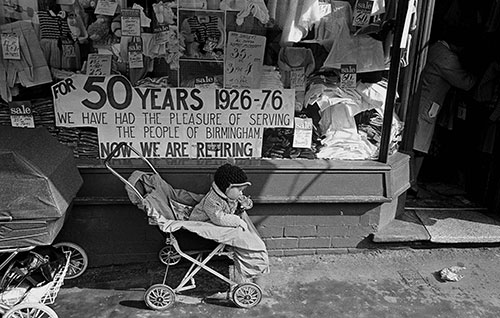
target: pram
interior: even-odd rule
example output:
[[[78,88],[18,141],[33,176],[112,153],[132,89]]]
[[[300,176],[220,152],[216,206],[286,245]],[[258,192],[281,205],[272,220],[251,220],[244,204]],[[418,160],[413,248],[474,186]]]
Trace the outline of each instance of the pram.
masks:
[[[71,202],[82,184],[82,180],[74,163],[72,151],[59,143],[44,129],[24,129],[8,127],[0,127],[0,189],[0,314],[4,318],[27,317],[44,317],[57,318],[57,314],[47,305],[53,303],[64,280],[78,277],[83,274],[88,264],[88,257],[84,250],[74,243],[64,243],[52,244],[64,224]],[[54,254],[40,254],[42,250],[58,251],[57,263]],[[41,156],[39,147],[44,147],[45,155]]]
[[[162,179],[153,165],[134,148],[123,141],[108,155],[104,162],[108,170],[124,182],[130,201],[146,212],[151,225],[157,225],[166,239],[166,246],[161,249],[159,253],[160,261],[167,266],[162,283],[153,285],[146,290],[144,297],[144,301],[149,308],[156,310],[165,310],[173,305],[177,294],[196,287],[194,276],[203,269],[230,285],[230,297],[236,306],[243,308],[250,308],[259,304],[262,298],[262,291],[259,286],[253,283],[245,283],[239,284],[206,265],[215,256],[231,255],[225,248],[227,244],[235,246],[247,244],[244,237],[238,237],[233,234],[236,229],[220,227],[207,222],[187,221],[191,210],[204,196],[181,189],[174,189]],[[146,163],[152,173],[134,171],[127,179],[120,174],[110,165],[110,161],[123,147],[127,147]],[[226,231],[227,240],[217,238],[216,247],[210,251],[183,251],[174,233],[182,229],[195,233],[205,239],[211,240],[215,237],[214,232]],[[183,257],[192,264],[176,288],[171,288],[166,283],[169,266],[179,263]]]

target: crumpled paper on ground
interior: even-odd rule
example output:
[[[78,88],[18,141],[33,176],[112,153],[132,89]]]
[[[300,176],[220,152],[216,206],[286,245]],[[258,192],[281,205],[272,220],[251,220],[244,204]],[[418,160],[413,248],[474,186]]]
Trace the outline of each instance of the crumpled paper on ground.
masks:
[[[451,281],[456,282],[460,280],[465,276],[458,274],[458,272],[464,270],[465,268],[466,267],[458,266],[450,266],[452,267],[443,268],[443,269],[439,271],[440,277],[443,281]]]

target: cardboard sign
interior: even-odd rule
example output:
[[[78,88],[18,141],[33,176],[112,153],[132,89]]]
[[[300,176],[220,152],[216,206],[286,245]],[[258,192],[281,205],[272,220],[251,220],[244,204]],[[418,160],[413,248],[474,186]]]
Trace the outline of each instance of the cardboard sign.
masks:
[[[89,54],[87,62],[87,75],[110,75],[111,73],[111,63],[112,57],[111,55],[99,54]]]
[[[356,64],[342,64],[341,66],[340,83],[340,87],[343,88],[355,88],[356,86],[356,72],[357,68]]]
[[[225,66],[225,88],[259,88],[260,84],[266,39],[266,37],[249,34],[233,32],[229,32],[226,55]]]
[[[3,53],[3,59],[21,60],[20,51],[19,38],[16,34],[12,33],[2,33],[1,36],[2,49]]]
[[[98,0],[94,13],[95,14],[105,15],[109,16],[113,16],[115,15],[118,4],[118,3],[114,1],[104,0]]]
[[[374,2],[372,1],[374,0],[357,0],[356,4],[355,5],[353,16],[353,26],[357,26],[359,27],[368,25],[370,22],[370,18]]]
[[[9,103],[11,123],[12,127],[24,127],[33,128],[35,127],[34,123],[34,119],[31,108],[31,101],[16,101]]]
[[[122,32],[122,36],[140,36],[141,32],[141,28],[140,9],[122,9],[121,11],[122,15],[121,18]]]
[[[257,158],[262,156],[262,142],[265,128],[294,128],[295,90],[287,89],[157,88],[135,87],[123,75],[103,76],[89,76],[77,74],[52,85],[56,125],[64,127],[96,127],[98,131],[100,157],[105,158],[120,141],[129,143],[146,157],[171,158]],[[198,78],[199,85],[209,85],[214,77]],[[135,153],[121,152],[117,157],[136,157]]]
[[[312,138],[313,126],[311,118],[306,118],[294,117],[294,124],[295,124],[294,128],[293,143],[292,148],[311,148],[312,142]]]

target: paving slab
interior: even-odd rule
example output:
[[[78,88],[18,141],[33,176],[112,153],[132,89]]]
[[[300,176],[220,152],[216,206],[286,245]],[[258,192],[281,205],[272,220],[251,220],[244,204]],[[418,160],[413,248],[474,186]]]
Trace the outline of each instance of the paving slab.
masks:
[[[416,210],[415,213],[422,222],[423,225],[430,235],[430,241],[436,243],[493,243],[500,242],[500,222],[476,210],[456,210]]]
[[[406,211],[375,233],[372,240],[377,243],[401,242],[430,241],[430,236],[420,219],[416,215],[414,211],[410,210],[411,211]]]

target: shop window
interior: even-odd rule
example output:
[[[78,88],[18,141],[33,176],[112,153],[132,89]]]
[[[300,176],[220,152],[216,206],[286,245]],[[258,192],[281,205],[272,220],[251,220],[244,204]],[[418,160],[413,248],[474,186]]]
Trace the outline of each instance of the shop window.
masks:
[[[96,159],[106,157],[117,143],[127,141],[147,157],[170,158],[258,158],[372,160],[377,159],[380,146],[390,58],[390,40],[394,30],[395,9],[393,1],[321,1],[171,0],[157,1],[94,0],[49,0],[34,2],[18,0],[20,6],[26,4],[27,17],[8,14],[13,1],[4,2],[1,28],[4,57],[0,77],[1,86],[0,124],[45,126],[64,143],[73,148],[76,158]],[[397,151],[402,129],[401,121],[393,114],[389,153]],[[14,113],[15,103],[22,104],[30,111]],[[32,70],[18,66],[32,65]],[[16,76],[8,75],[12,69]]]

